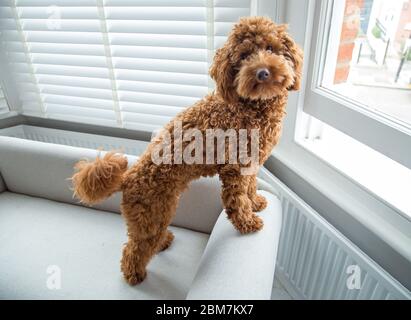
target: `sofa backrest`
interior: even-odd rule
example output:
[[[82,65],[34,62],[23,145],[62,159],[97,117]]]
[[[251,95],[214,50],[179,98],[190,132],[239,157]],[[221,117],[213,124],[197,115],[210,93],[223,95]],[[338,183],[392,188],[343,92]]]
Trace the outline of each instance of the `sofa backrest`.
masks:
[[[9,137],[0,136],[0,172],[8,191],[73,204],[82,205],[78,200],[73,198],[70,178],[73,173],[73,165],[81,159],[94,159],[103,152],[89,149],[59,145]],[[183,227],[202,232],[210,233],[222,209],[220,194],[220,183],[217,177],[200,179],[191,183],[187,191],[182,195],[173,225]],[[117,193],[94,208],[98,209],[120,213],[121,193]],[[129,165],[133,164],[138,159],[128,155]]]

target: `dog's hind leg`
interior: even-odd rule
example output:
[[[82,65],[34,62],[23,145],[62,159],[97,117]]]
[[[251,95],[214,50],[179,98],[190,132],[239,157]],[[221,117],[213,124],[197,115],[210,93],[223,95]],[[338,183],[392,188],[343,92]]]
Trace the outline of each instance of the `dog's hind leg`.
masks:
[[[249,178],[248,192],[248,196],[251,201],[252,207],[253,212],[257,212],[261,211],[267,207],[267,200],[262,196],[256,193],[257,191],[257,180],[256,175],[250,175]]]
[[[172,243],[174,239],[174,234],[169,230],[167,230],[163,237],[161,241],[161,243],[159,247],[159,251],[163,251],[169,248]]]
[[[121,263],[121,269],[127,282],[132,285],[138,284],[144,280],[146,276],[146,268],[152,257],[161,250],[166,249],[171,243],[173,239],[173,234],[166,229],[170,223],[176,209],[178,197],[173,193],[168,193],[159,191],[157,194],[152,194],[152,200],[149,204],[142,201],[130,203],[123,200],[122,207],[122,214],[126,221],[128,232],[128,241],[123,250],[123,255]]]
[[[153,256],[161,249],[161,245],[163,245],[163,240],[167,235],[167,229],[165,232],[159,230],[155,234],[144,238],[137,238],[130,235],[128,241],[123,250],[123,254],[121,264],[121,269],[125,279],[130,285],[134,285],[138,284],[144,280],[147,273],[146,269],[147,265]]]

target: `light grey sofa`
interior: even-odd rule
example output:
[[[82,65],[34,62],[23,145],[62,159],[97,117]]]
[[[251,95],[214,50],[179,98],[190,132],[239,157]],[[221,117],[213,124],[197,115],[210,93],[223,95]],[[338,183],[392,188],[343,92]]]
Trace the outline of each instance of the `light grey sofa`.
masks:
[[[240,235],[227,220],[220,203],[220,184],[217,178],[205,178],[192,183],[188,191],[182,196],[179,207],[171,228],[175,235],[175,240],[169,249],[158,254],[148,266],[148,278],[140,285],[131,288],[122,278],[119,265],[122,246],[126,239],[126,230],[119,212],[120,193],[94,208],[84,207],[72,198],[69,179],[74,163],[83,158],[96,158],[98,151],[0,136],[0,299],[221,299],[270,299],[281,224],[281,204],[276,195],[266,191],[260,191],[269,201],[268,208],[259,214],[264,219],[265,228],[256,234]],[[135,158],[129,156],[129,163],[135,162]]]

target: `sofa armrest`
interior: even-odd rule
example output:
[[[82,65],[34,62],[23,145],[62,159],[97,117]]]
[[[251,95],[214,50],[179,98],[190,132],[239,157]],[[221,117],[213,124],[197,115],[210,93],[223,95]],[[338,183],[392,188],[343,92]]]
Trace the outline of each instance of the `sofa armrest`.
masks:
[[[280,194],[278,190],[273,186],[269,184],[269,183],[262,179],[257,177],[257,189],[260,191],[265,191],[274,195],[278,198],[280,198]]]
[[[268,207],[258,214],[264,221],[264,228],[257,233],[242,235],[234,229],[224,212],[219,217],[210,237],[188,295],[186,299],[271,299],[271,294],[282,221],[282,210],[280,200],[274,195],[265,191],[258,191],[268,199]]]

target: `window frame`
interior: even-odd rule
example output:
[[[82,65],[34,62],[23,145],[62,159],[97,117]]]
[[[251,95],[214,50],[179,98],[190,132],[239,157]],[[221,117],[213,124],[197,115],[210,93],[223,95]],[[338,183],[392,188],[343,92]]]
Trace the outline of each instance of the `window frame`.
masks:
[[[411,262],[411,253],[409,249],[411,242],[411,222],[396,208],[371,192],[352,177],[341,171],[308,148],[303,142],[307,132],[308,115],[304,112],[304,106],[311,88],[312,76],[309,72],[315,53],[316,45],[315,28],[319,21],[315,20],[316,16],[316,6],[325,0],[276,0],[283,3],[284,9],[284,22],[289,23],[289,33],[304,50],[304,57],[303,74],[301,90],[297,92],[290,92],[287,109],[287,115],[284,119],[282,137],[279,144],[275,147],[270,158],[265,165],[272,173],[276,174],[276,168],[283,168],[278,174],[287,180],[282,181],[287,184],[299,183],[299,178],[305,181],[322,196],[313,200],[321,207],[322,197],[325,197],[345,212],[346,216],[340,214],[337,218],[333,212],[326,213],[335,221],[339,222],[333,225],[340,230],[354,230],[358,228],[358,223],[365,227],[371,233],[377,236],[396,252]],[[360,240],[353,238],[354,242],[360,242],[367,236],[363,234],[358,236]],[[388,251],[382,254],[387,255],[392,254]],[[286,167],[289,171],[283,172]],[[367,246],[374,247],[373,243]],[[313,194],[310,190],[308,196]],[[378,251],[378,247],[372,249]]]
[[[329,37],[332,24],[333,11],[335,0],[320,0],[315,2],[314,21],[312,32],[312,41],[310,51],[314,53],[309,60],[308,78],[311,79],[307,84],[304,110],[311,115],[328,124],[342,132],[380,152],[407,167],[411,169],[411,158],[407,149],[411,144],[411,129],[405,125],[391,119],[382,113],[377,111],[372,111],[367,107],[362,104],[322,86],[321,83],[323,77]]]

